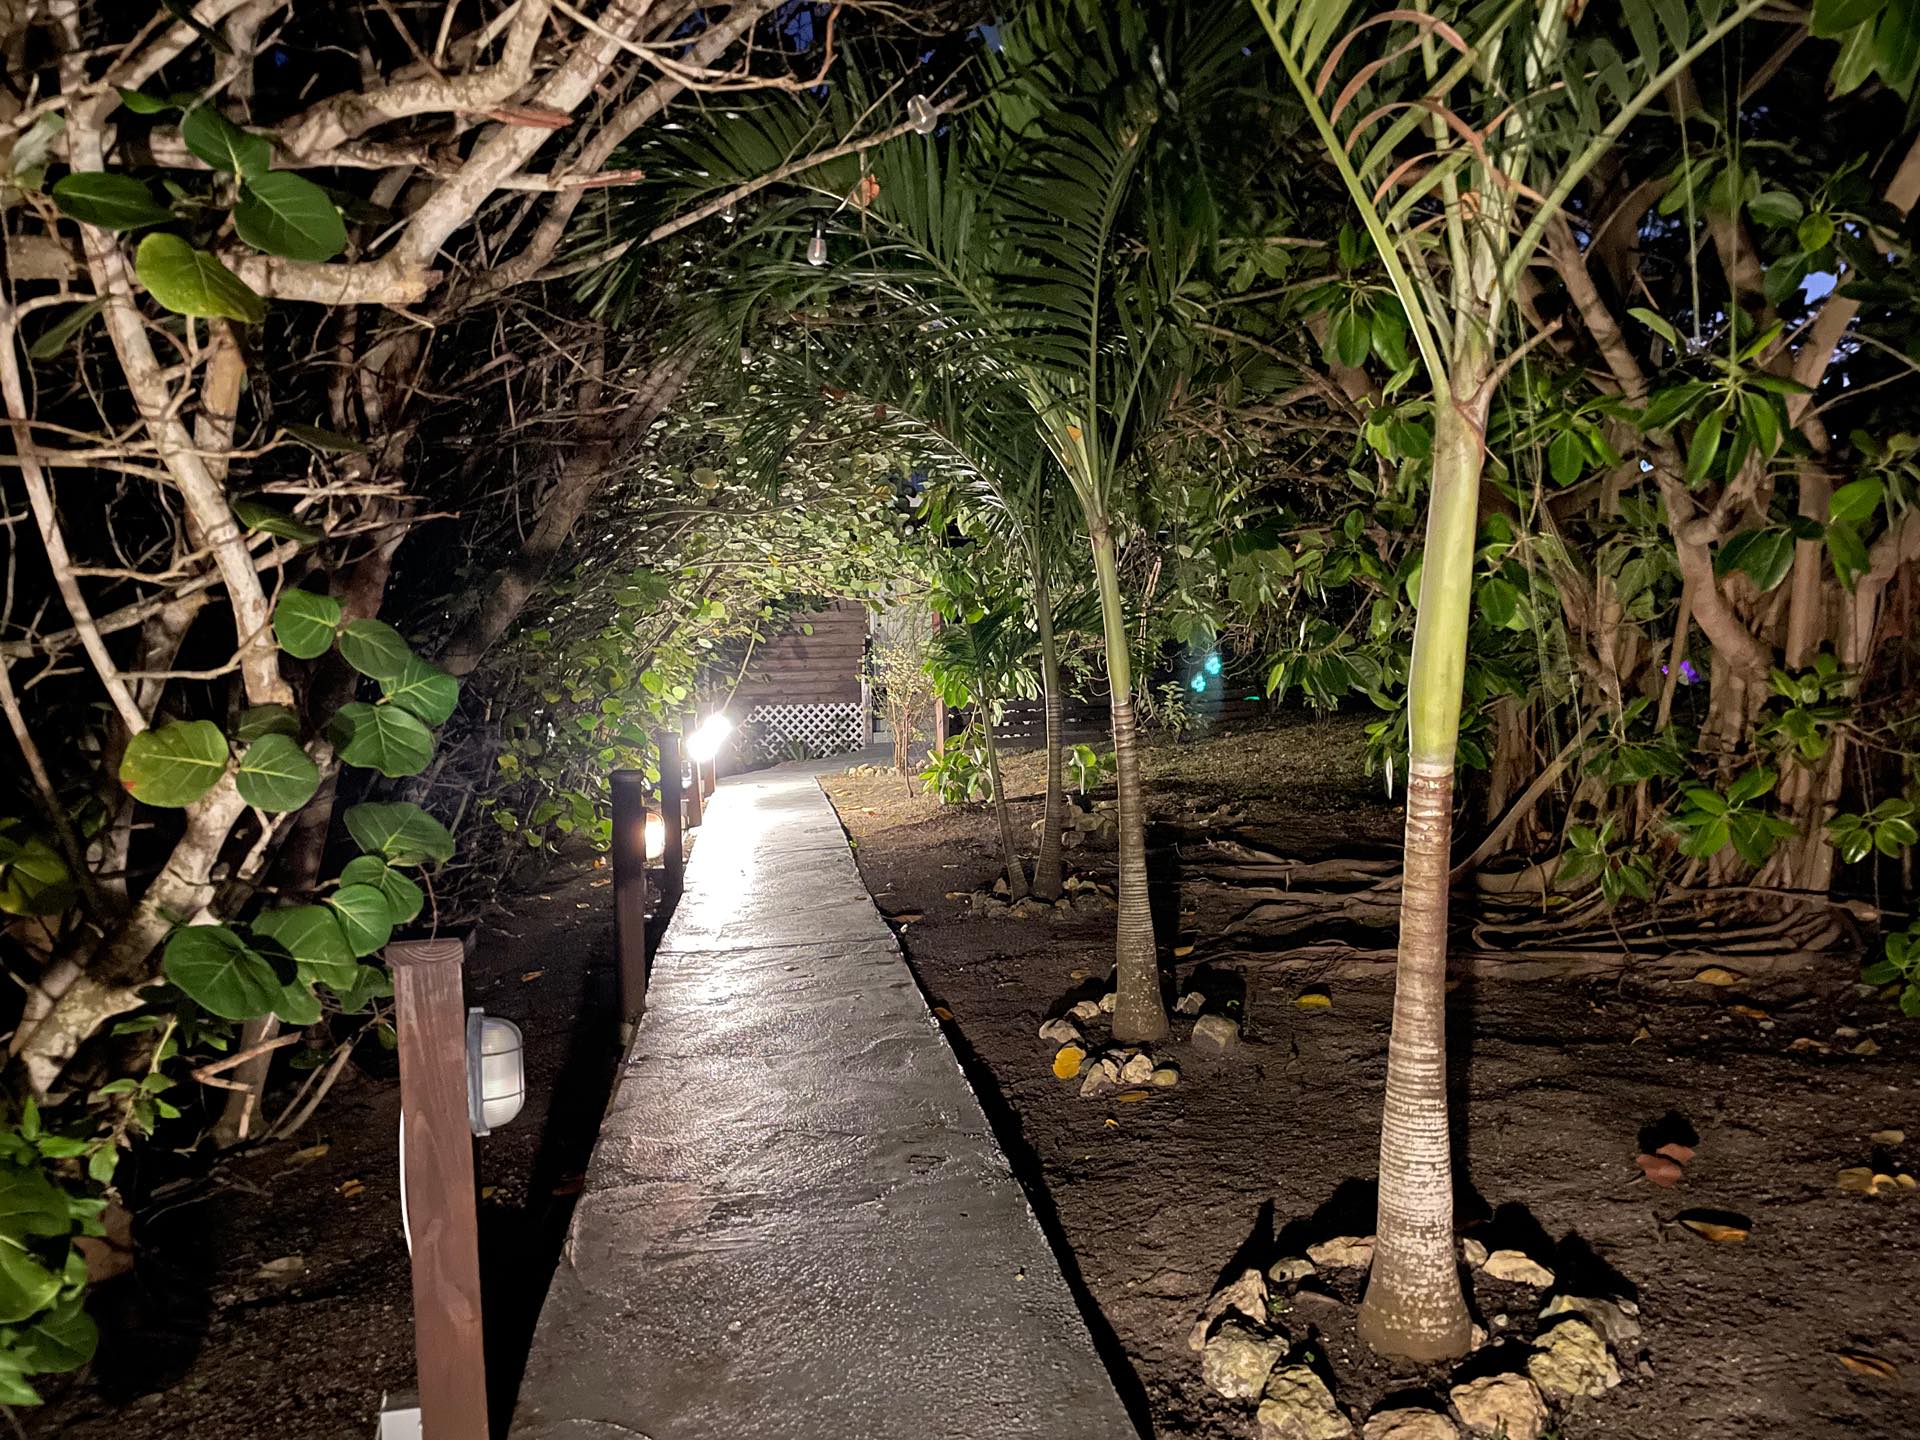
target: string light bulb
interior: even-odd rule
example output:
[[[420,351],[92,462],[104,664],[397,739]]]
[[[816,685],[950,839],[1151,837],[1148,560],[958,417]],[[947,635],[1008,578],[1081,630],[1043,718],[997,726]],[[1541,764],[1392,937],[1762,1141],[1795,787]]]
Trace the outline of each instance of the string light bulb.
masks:
[[[827,244],[822,227],[817,224],[807,250],[807,262],[817,268],[824,268],[828,262]]]
[[[932,134],[937,127],[939,115],[924,95],[914,95],[908,99],[906,107],[907,121],[911,129],[916,133],[924,136]]]

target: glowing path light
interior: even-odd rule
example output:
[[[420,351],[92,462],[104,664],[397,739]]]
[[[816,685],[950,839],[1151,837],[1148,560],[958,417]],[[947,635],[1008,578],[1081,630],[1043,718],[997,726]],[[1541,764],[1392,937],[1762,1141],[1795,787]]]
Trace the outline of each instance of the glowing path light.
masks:
[[[706,718],[686,743],[686,751],[690,759],[697,765],[704,765],[713,759],[721,745],[734,728],[732,722],[725,712],[716,712]]]

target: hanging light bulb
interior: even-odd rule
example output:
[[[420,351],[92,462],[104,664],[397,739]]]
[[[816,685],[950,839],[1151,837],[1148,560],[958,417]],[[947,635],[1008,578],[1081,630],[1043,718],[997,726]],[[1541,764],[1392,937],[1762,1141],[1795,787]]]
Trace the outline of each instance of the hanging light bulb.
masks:
[[[807,262],[814,267],[825,267],[828,262],[827,244],[822,227],[817,224],[807,251]]]
[[[938,114],[924,95],[915,95],[909,98],[906,106],[907,122],[914,131],[922,136],[932,134],[938,123]]]

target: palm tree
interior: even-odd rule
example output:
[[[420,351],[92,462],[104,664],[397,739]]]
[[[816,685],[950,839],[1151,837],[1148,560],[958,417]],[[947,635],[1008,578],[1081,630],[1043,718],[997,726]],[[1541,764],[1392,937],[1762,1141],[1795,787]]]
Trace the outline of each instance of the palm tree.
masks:
[[[1381,1145],[1378,1243],[1358,1329],[1378,1351],[1426,1359],[1465,1354],[1471,1332],[1455,1260],[1445,1072],[1445,983],[1453,790],[1487,420],[1495,391],[1507,370],[1545,331],[1517,344],[1508,337],[1509,307],[1548,224],[1593,164],[1690,63],[1766,2],[1737,0],[1667,11],[1629,0],[1623,33],[1576,44],[1559,0],[1498,5],[1389,10],[1344,31],[1353,0],[1254,0],[1256,10],[1400,301],[1431,391],[1433,423],[1428,521],[1407,700],[1410,740],[1400,938]],[[1692,31],[1661,35],[1669,20]]]

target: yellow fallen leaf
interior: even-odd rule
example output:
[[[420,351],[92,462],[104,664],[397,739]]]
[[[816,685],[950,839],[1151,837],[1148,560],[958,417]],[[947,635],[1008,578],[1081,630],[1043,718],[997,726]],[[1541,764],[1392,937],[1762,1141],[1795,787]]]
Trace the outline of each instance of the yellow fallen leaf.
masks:
[[[1878,1054],[1881,1047],[1869,1036],[1861,1040],[1850,1049],[1849,1053],[1859,1056],[1866,1057]]]
[[[1838,1188],[1851,1193],[1871,1194],[1873,1190],[1874,1174],[1870,1167],[1861,1166],[1842,1169],[1837,1176]]]
[[[1149,1091],[1142,1089],[1122,1091],[1114,1097],[1119,1103],[1136,1103],[1146,1100],[1149,1095]]]
[[[1839,1352],[1836,1357],[1845,1368],[1855,1373],[1885,1380],[1898,1380],[1900,1373],[1899,1368],[1891,1361],[1863,1352]]]
[[[1912,1190],[1920,1187],[1920,1183],[1912,1175],[1902,1172],[1894,1177],[1895,1182],[1901,1189]]]
[[[339,1184],[338,1193],[345,1198],[355,1198],[365,1190],[364,1182],[356,1178],[351,1178]]]
[[[1174,946],[1172,953],[1174,957],[1178,958],[1187,956],[1192,954],[1195,948],[1194,944],[1189,943]]]
[[[1681,1218],[1680,1223],[1704,1238],[1717,1243],[1742,1243],[1748,1239],[1750,1231],[1744,1227],[1701,1218]]]
[[[295,1164],[305,1164],[322,1157],[328,1153],[330,1146],[324,1142],[293,1152],[288,1159]]]
[[[944,1006],[934,1006],[931,1013],[938,1019],[944,1022],[953,1020],[952,1012]]]
[[[1771,1018],[1768,1012],[1760,1008],[1743,1004],[1734,1004],[1727,1007],[1731,1013],[1755,1020],[1765,1020]]]
[[[1053,1073],[1059,1079],[1072,1079],[1078,1076],[1086,1054],[1084,1048],[1075,1044],[1070,1043],[1063,1046],[1057,1051],[1052,1064]]]
[[[1070,971],[1070,978],[1078,981],[1087,978],[1087,971],[1080,969]]]
[[[1719,987],[1727,987],[1741,984],[1745,977],[1739,973],[1719,966],[1709,966],[1698,972],[1693,978],[1694,982]]]
[[[1651,1032],[1647,1027],[1642,1026],[1637,1028],[1631,1039],[1630,1043],[1638,1043],[1651,1038]]]
[[[1899,1129],[1886,1129],[1874,1132],[1868,1136],[1870,1142],[1877,1145],[1896,1146],[1904,1143],[1905,1139],[1904,1131]]]
[[[1109,1127],[1117,1127],[1117,1120],[1109,1116],[1104,1123]]]
[[[528,983],[540,978],[545,974],[544,969],[536,969],[521,974],[520,979],[522,983]]]
[[[1321,989],[1311,989],[1301,993],[1295,1000],[1296,1007],[1305,1010],[1331,1008],[1332,1002],[1330,995]]]

